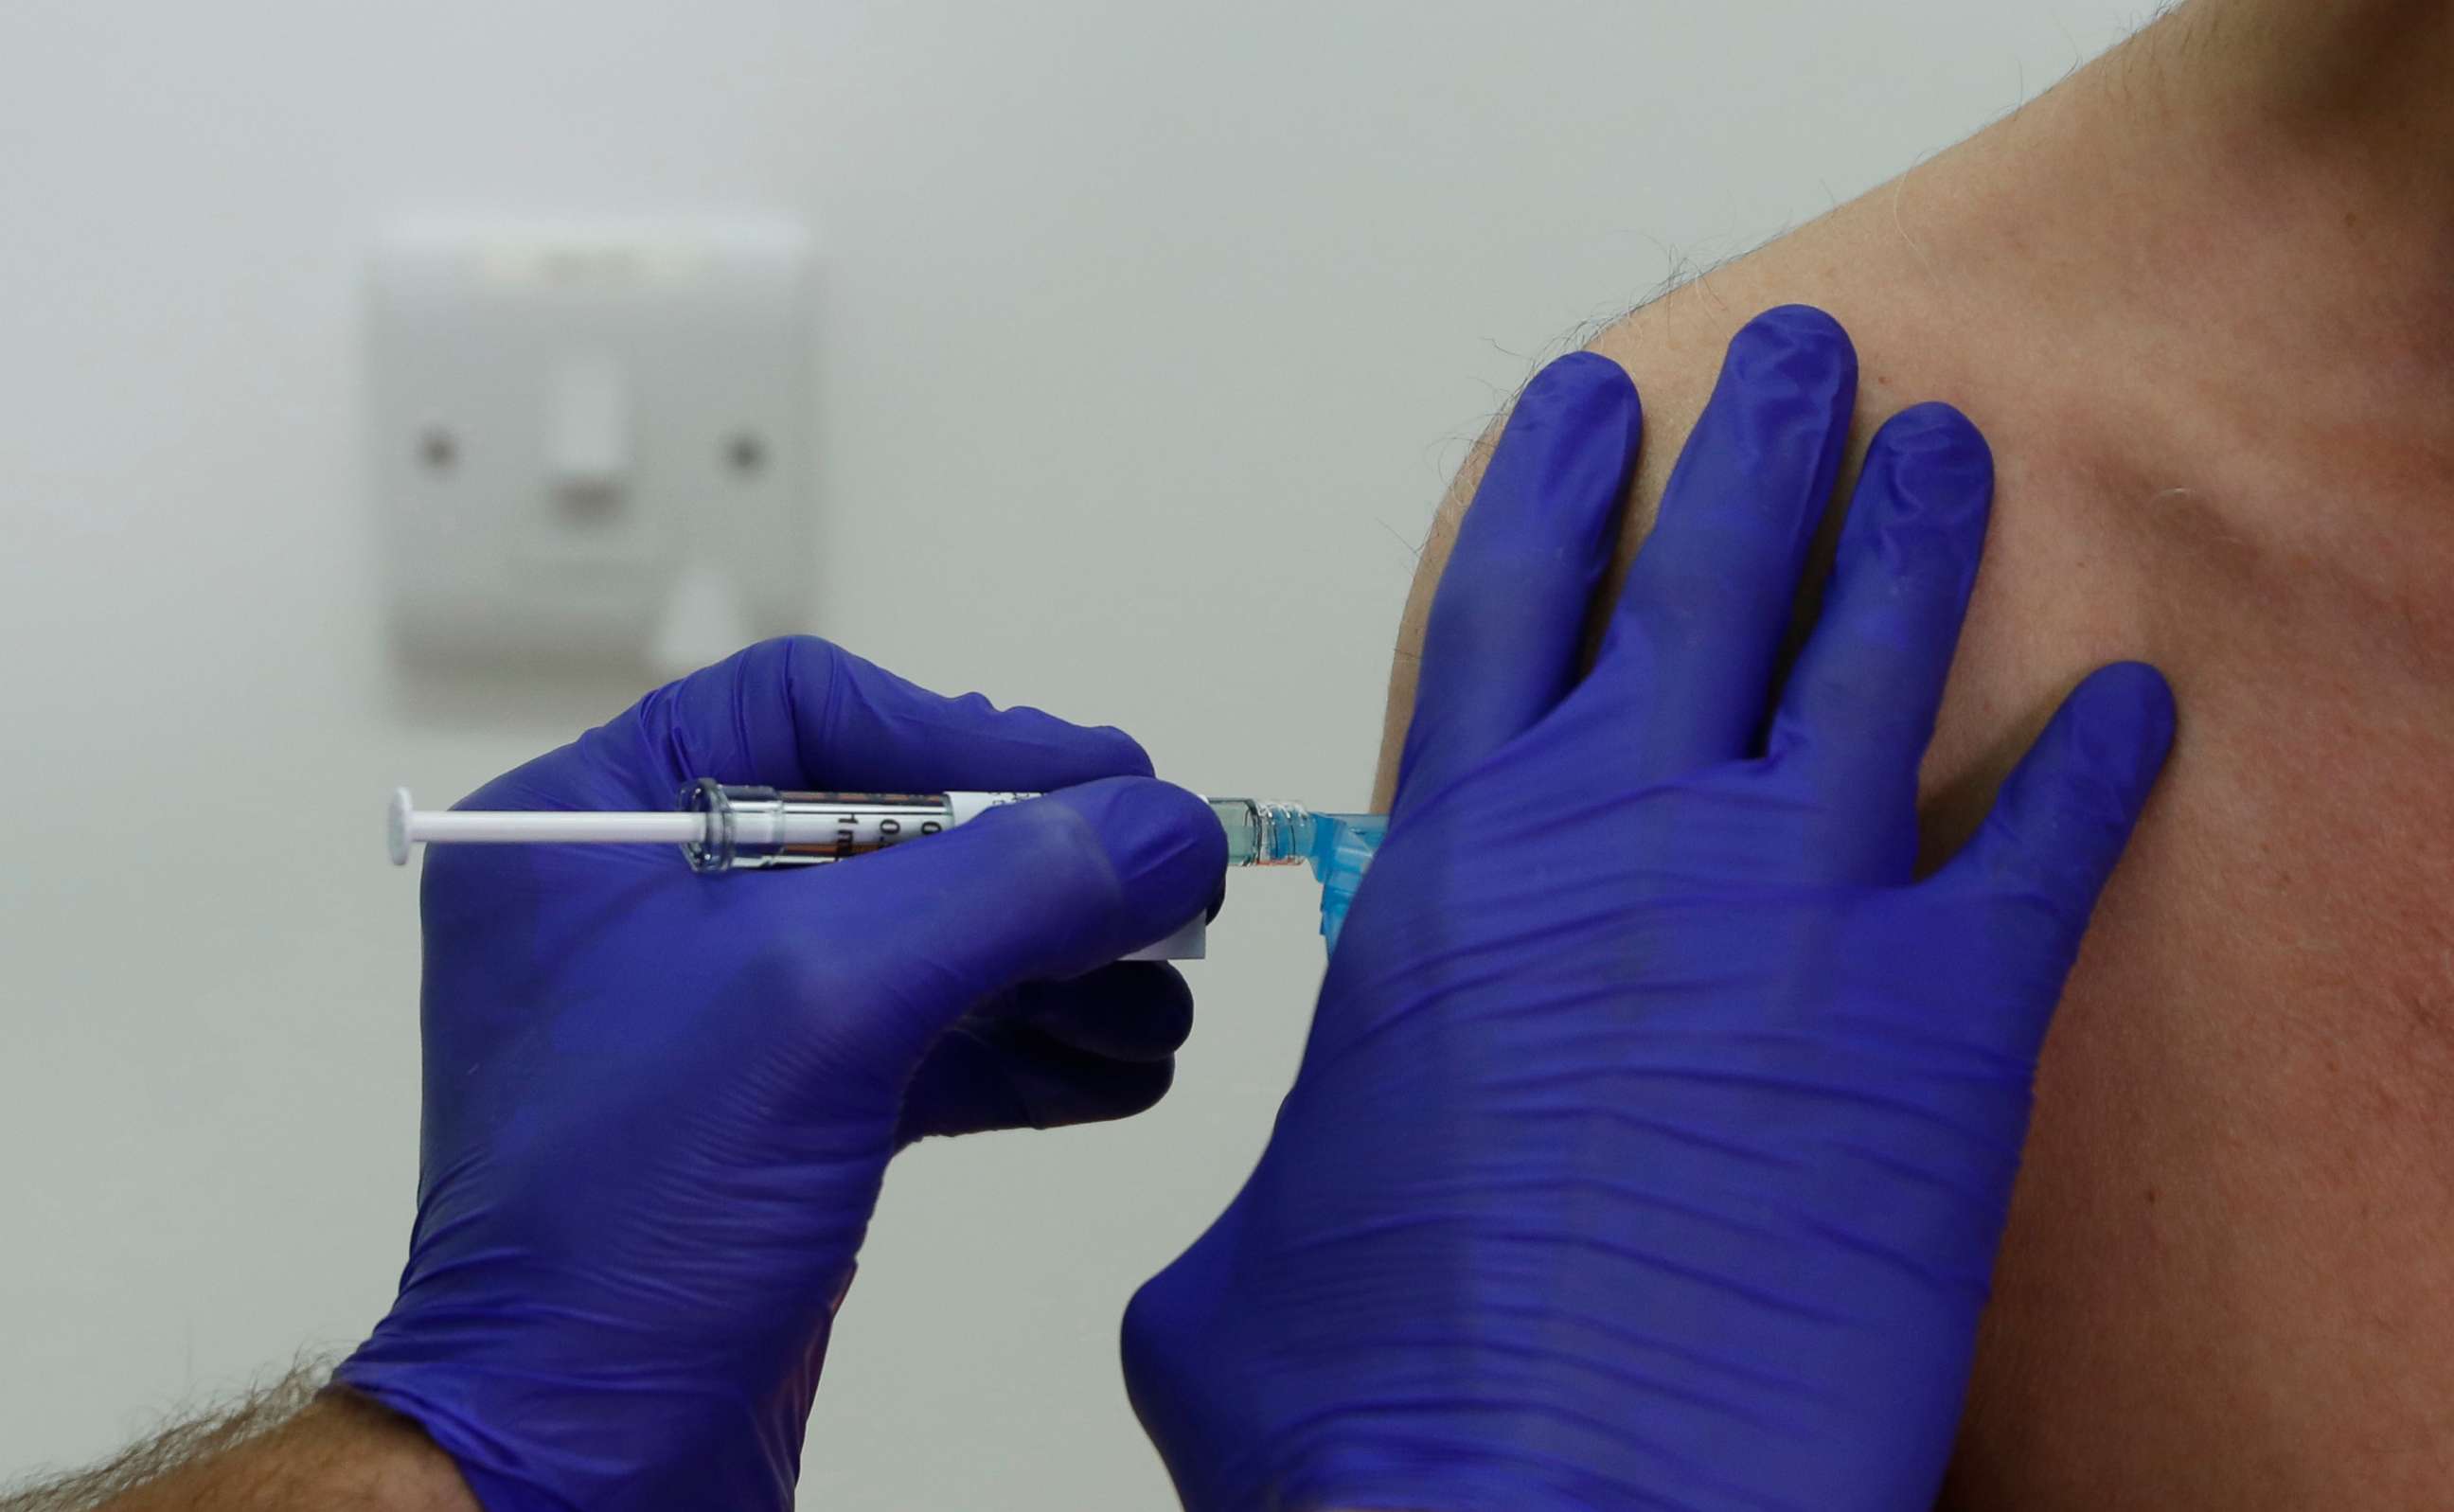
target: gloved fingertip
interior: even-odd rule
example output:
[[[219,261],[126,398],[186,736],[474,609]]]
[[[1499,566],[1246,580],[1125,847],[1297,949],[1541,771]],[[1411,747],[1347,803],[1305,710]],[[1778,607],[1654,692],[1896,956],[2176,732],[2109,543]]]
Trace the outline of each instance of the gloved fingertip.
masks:
[[[1013,750],[1008,758],[1036,788],[1060,788],[1107,776],[1150,777],[1155,771],[1152,759],[1136,738],[1114,725],[1079,725],[1032,705],[1018,704],[999,710],[981,695],[974,694],[988,716],[981,722]]]
[[[1641,403],[1633,380],[1616,361],[1599,353],[1579,351],[1551,361],[1527,383],[1505,427],[1468,520],[1480,512],[1486,524],[1499,514],[1503,535],[1512,540],[1527,530],[1519,513],[1534,518],[1556,517],[1567,535],[1584,543],[1612,520],[1641,437]]]
[[[1842,548],[1845,554],[1856,547],[1861,563],[1876,563],[1887,574],[1930,578],[1951,588],[1945,596],[1955,627],[1977,571],[1994,492],[1994,461],[1988,442],[1968,416],[1946,403],[1923,403],[1901,412],[1885,422],[1871,444]]]
[[[2006,780],[1985,826],[1945,873],[2037,895],[2056,904],[2068,927],[2064,946],[2075,951],[2079,934],[2126,848],[2173,742],[2176,708],[2170,688],[2157,668],[2126,661],[2101,668],[2071,693]]]
[[[1963,412],[1944,402],[1922,402],[1900,413],[1884,423],[1876,443],[1894,463],[1901,479],[1928,490],[1942,488],[1954,499],[1972,494],[1990,494],[1993,478],[1993,459],[1989,444],[1976,424]]]
[[[1783,406],[1806,397],[1820,407],[1831,407],[1855,393],[1858,354],[1845,330],[1834,316],[1817,307],[1793,304],[1766,310],[1739,330],[1729,344],[1722,379],[1751,396],[1757,405]]]
[[[1147,1061],[1108,1063],[1071,1072],[1057,1067],[1023,1067],[1015,1072],[1030,1113],[1030,1127],[1045,1130],[1116,1120],[1136,1116],[1157,1105],[1173,1086],[1176,1066],[1171,1057]]]
[[[1151,777],[1155,773],[1155,767],[1151,757],[1138,741],[1120,728],[1111,725],[1090,726],[1090,734],[1102,743],[1115,775],[1124,776]]]
[[[997,1005],[993,1021],[1021,1029],[1071,1049],[1118,1061],[1147,1061],[1168,1058],[1186,1042],[1194,1027],[1195,1004],[1191,987],[1174,967],[1161,962],[1119,961],[1066,981],[1024,983]]]
[[[2169,683],[2159,669],[2142,661],[2114,662],[2091,675],[2072,696],[2075,736],[2091,764],[2127,810],[2142,804],[2169,755],[2177,725],[2176,702]]]
[[[1033,1099],[1036,1127],[1054,1128],[1134,1118],[1158,1104],[1172,1088],[1177,1069],[1172,1056],[1148,1060],[1102,1064],[1076,1080],[1054,1079],[1044,1087],[1026,1087],[1026,1097]]]
[[[1632,420],[1640,403],[1635,382],[1620,364],[1601,353],[1583,349],[1556,358],[1539,370],[1526,386],[1517,404],[1519,413],[1529,407],[1544,410],[1592,405],[1625,410]]]
[[[1742,326],[1732,343],[1734,347],[1742,341],[1751,345],[1778,338],[1776,343],[1827,348],[1836,346],[1849,350],[1854,357],[1854,348],[1841,323],[1829,312],[1815,305],[1792,303],[1768,308]]]
[[[1217,816],[1201,798],[1181,788],[1147,777],[1114,777],[1061,790],[1041,800],[1062,805],[1085,820],[1107,854],[1117,883],[1123,928],[1137,946],[1163,937],[1203,911],[1220,889],[1226,866],[1226,836]]]
[[[963,1099],[943,1106],[935,1126],[917,1130],[917,1135],[979,1132],[995,1128],[1051,1129],[1130,1118],[1157,1104],[1173,1085],[1174,1057],[1167,1051],[1122,1059],[1049,1036],[1031,1025],[1006,1024],[993,1032],[993,1059],[982,1063],[977,1074],[995,1079],[994,1089],[975,1085]]]
[[[885,791],[956,789],[1038,791],[1116,775],[1147,776],[1153,770],[1149,756],[1130,735],[1112,726],[1081,726],[1026,703],[1001,707],[981,693],[942,696],[828,643],[804,639],[795,643],[794,701],[799,712],[802,762],[813,785]]]

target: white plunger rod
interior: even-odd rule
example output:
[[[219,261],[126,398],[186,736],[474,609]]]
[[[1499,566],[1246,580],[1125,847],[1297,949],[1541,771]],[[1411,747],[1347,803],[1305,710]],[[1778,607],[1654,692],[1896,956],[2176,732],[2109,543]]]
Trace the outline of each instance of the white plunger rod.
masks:
[[[482,812],[424,811],[413,808],[407,791],[396,792],[389,815],[389,851],[395,864],[405,864],[411,844],[422,841],[467,843],[694,843],[705,839],[707,815],[692,813],[578,811],[514,811]]]
[[[704,815],[617,812],[427,812],[412,813],[408,837],[412,841],[486,842],[632,843],[688,843],[704,837]]]

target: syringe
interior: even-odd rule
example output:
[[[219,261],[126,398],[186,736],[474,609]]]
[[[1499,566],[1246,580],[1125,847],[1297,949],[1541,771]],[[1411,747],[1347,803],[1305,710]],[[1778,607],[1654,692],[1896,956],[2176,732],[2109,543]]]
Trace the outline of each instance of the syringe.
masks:
[[[823,864],[848,859],[945,831],[997,807],[1038,796],[1023,792],[953,792],[927,794],[789,792],[700,779],[682,790],[675,812],[573,811],[436,811],[416,809],[407,789],[396,790],[388,812],[388,851],[394,865],[407,864],[413,843],[675,844],[694,869],[704,874]],[[1230,867],[1308,864],[1324,886],[1323,932],[1333,945],[1346,904],[1387,827],[1383,815],[1318,813],[1303,806],[1237,797],[1205,799],[1226,833]]]

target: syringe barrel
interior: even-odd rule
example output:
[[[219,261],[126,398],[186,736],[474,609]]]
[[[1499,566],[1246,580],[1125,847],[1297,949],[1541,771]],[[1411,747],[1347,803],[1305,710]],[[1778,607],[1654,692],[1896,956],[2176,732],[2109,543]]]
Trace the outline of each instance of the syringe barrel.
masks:
[[[1035,796],[1027,793],[949,793],[918,794],[792,792],[758,786],[729,785],[703,778],[681,791],[679,807],[707,816],[705,836],[682,849],[694,870],[706,873],[823,864],[871,853],[961,824],[991,808]]]
[[[823,864],[878,851],[959,825],[995,807],[1038,796],[1023,792],[855,793],[795,792],[701,779],[681,791],[679,805],[685,812],[705,816],[703,836],[681,848],[694,870],[709,873]],[[1333,835],[1320,816],[1302,807],[1238,797],[1215,797],[1205,800],[1225,831],[1230,867],[1295,865],[1312,861]]]
[[[1213,797],[1206,800],[1226,833],[1230,867],[1298,864],[1306,860],[1314,847],[1316,836],[1315,816],[1301,807],[1237,797]]]

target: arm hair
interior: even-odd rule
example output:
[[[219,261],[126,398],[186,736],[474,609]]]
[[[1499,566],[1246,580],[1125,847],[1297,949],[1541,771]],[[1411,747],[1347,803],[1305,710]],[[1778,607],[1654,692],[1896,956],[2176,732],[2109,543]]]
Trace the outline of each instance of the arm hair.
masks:
[[[0,1512],[90,1512],[182,1466],[225,1454],[289,1422],[312,1402],[330,1376],[327,1363],[301,1360],[276,1381],[251,1382],[237,1400],[179,1412],[177,1420],[102,1462],[64,1475],[39,1471],[33,1477],[0,1491]]]
[[[397,1512],[476,1512],[476,1502],[452,1462],[412,1421],[329,1381],[330,1363],[300,1361],[274,1381],[255,1383],[235,1401],[176,1421],[92,1468],[0,1491],[0,1512],[284,1512],[344,1506]]]

